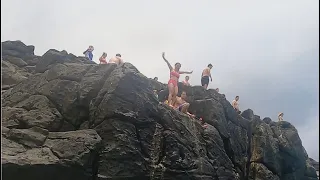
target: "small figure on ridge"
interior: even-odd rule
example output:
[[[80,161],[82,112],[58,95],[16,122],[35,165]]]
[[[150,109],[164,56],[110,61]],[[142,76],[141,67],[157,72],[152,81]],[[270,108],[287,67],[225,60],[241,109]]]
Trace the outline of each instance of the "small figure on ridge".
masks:
[[[235,110],[239,115],[241,112],[239,109],[239,101],[238,103],[239,99],[239,96],[236,96],[234,100],[232,101],[232,105]]]
[[[88,49],[82,53],[86,56],[84,57],[87,57],[91,62],[93,58],[93,53],[91,52],[95,49],[94,48],[91,44]]]
[[[284,113],[282,112],[278,114],[278,119],[279,123],[281,121],[283,121],[283,119]]]
[[[122,59],[120,54],[116,54],[116,56],[110,59],[109,62],[109,63],[113,63],[119,65],[123,64],[124,62]]]
[[[213,66],[211,65],[213,64],[210,64],[203,70],[201,80],[201,84],[206,90],[209,84],[209,76],[212,82],[211,72],[210,72]]]
[[[185,76],[185,79],[182,83],[186,86],[190,86],[190,83],[188,82],[190,78],[189,76]]]
[[[99,58],[100,64],[107,64],[106,57],[107,59],[107,53],[103,52],[102,56]]]

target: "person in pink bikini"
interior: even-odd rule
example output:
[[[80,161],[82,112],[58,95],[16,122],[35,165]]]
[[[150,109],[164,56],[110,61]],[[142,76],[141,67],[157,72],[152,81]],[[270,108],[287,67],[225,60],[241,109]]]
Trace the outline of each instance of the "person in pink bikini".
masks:
[[[178,93],[178,81],[181,73],[182,74],[190,74],[194,71],[188,72],[184,71],[180,71],[181,65],[180,63],[175,63],[174,69],[165,57],[165,53],[163,51],[162,56],[162,57],[167,64],[168,68],[169,66],[170,74],[170,78],[168,82],[168,88],[169,92],[168,99],[168,105],[172,107],[176,100],[176,97]]]

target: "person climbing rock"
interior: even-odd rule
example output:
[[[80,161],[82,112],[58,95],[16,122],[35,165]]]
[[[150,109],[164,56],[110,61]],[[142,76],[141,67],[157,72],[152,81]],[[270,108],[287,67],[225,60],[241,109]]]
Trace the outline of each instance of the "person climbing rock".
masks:
[[[235,110],[239,115],[241,112],[239,109],[239,96],[236,96],[234,100],[232,101],[232,105]]]
[[[158,81],[158,77],[154,77],[154,79],[152,80]]]
[[[210,72],[213,66],[211,65],[213,64],[208,64],[208,66],[203,70],[201,80],[201,84],[206,90],[209,84],[209,76],[212,82],[211,72]]]
[[[86,56],[84,57],[87,57],[91,62],[93,58],[93,53],[91,52],[95,49],[94,48],[91,44],[88,49],[82,53]]]
[[[182,83],[186,86],[190,86],[189,79],[190,77],[189,76],[185,76],[185,79]]]
[[[107,64],[106,57],[107,57],[107,53],[103,52],[102,56],[99,58],[100,64]]]
[[[124,62],[122,59],[120,54],[116,54],[116,56],[110,59],[109,62],[109,63],[113,63],[119,65],[123,64]]]
[[[279,123],[281,121],[283,121],[283,117],[284,113],[282,112],[278,114],[278,119]]]
[[[162,56],[162,57],[166,63],[170,71],[170,78],[168,82],[168,91],[169,89],[168,102],[169,106],[171,106],[171,108],[176,100],[176,98],[178,91],[178,81],[181,73],[182,74],[190,74],[194,71],[188,72],[184,71],[180,71],[181,65],[180,63],[175,63],[174,69],[165,57],[165,53],[163,51]]]
[[[190,116],[191,117],[195,117],[194,115],[188,112],[188,109],[190,105],[186,100],[187,98],[187,93],[184,91],[182,91],[181,96],[176,98],[176,100],[174,104],[174,109],[175,109]]]

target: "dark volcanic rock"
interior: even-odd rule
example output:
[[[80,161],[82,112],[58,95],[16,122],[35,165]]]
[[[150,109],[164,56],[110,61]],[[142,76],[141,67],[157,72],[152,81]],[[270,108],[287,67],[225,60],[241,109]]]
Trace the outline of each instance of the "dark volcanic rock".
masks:
[[[179,83],[179,90],[187,92],[191,112],[202,118],[209,125],[204,129],[199,120],[192,119],[159,102],[165,100],[167,93],[166,85],[147,78],[129,63],[119,66],[112,64],[100,65],[94,64],[85,58],[75,56],[64,51],[50,50],[37,60],[36,66],[26,59],[36,58],[29,51],[6,47],[10,50],[15,49],[19,55],[14,57],[22,59],[28,65],[7,60],[1,62],[7,66],[6,73],[10,75],[3,93],[3,114],[2,118],[3,144],[3,174],[8,179],[18,179],[22,177],[29,179],[159,179],[242,180],[252,179],[299,180],[316,178],[316,172],[303,147],[296,129],[288,122],[273,122],[269,117],[262,120],[250,109],[237,114],[225,97],[214,90],[204,90],[201,86],[187,87]],[[17,69],[22,68],[31,74],[26,81],[17,79],[11,84]],[[159,91],[159,101],[153,94],[154,89]]]

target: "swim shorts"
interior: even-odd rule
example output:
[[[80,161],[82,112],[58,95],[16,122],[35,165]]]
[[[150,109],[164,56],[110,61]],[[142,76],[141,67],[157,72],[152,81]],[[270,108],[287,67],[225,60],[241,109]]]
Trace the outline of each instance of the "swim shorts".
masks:
[[[206,83],[207,86],[209,83],[209,76],[203,76],[201,79],[201,83],[203,87]]]

